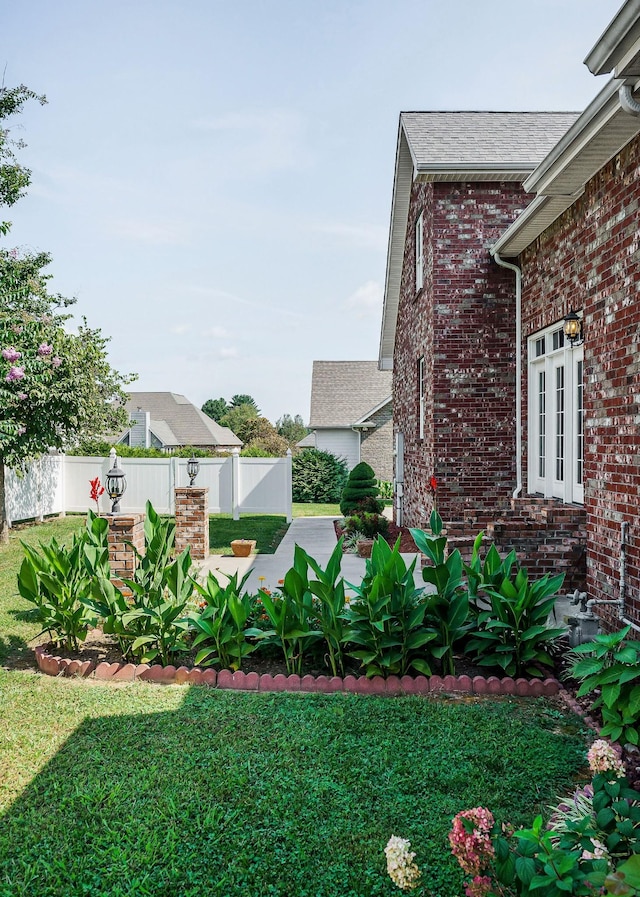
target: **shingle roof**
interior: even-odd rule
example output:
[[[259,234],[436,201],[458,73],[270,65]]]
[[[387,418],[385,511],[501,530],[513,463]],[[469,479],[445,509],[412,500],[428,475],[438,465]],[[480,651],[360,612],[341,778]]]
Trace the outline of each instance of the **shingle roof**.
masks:
[[[151,420],[155,422],[164,421],[170,432],[174,434],[178,445],[207,446],[241,446],[242,442],[230,429],[222,427],[206,415],[189,401],[185,396],[168,392],[131,392],[125,407],[130,412],[140,410],[150,413]]]
[[[407,138],[416,168],[481,166],[534,168],[579,116],[577,112],[486,112],[460,111],[456,112],[402,112],[401,123]]]
[[[387,400],[391,401],[392,389],[392,372],[378,370],[377,361],[313,361],[313,368],[311,397],[310,428],[335,427],[348,427],[361,420]]]

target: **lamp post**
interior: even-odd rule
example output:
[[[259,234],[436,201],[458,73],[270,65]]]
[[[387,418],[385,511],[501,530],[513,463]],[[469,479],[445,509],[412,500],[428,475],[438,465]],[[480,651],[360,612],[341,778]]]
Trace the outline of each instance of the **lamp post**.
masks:
[[[190,481],[189,485],[193,486],[195,480],[198,474],[200,465],[199,462],[193,454],[190,458],[187,463],[187,473],[189,477]]]
[[[120,512],[120,506],[119,501],[126,490],[126,478],[123,470],[119,465],[117,454],[112,450],[112,457],[113,461],[111,469],[107,473],[105,485],[107,493],[112,501],[112,506],[111,513],[115,514]]]

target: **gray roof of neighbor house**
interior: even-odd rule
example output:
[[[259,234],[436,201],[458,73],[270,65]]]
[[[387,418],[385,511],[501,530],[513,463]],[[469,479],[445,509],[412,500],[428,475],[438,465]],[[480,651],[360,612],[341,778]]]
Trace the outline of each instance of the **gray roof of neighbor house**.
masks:
[[[384,370],[392,369],[393,354],[410,198],[413,181],[482,182],[523,182],[578,118],[578,112],[405,112],[400,115],[397,145],[379,358],[379,367]]]
[[[174,434],[176,440],[175,445],[242,447],[242,441],[228,428],[223,427],[207,416],[184,396],[170,392],[131,392],[125,407],[129,413],[138,410],[149,412],[152,423],[151,429],[161,438],[153,425],[163,421],[166,425],[165,435]]]
[[[331,428],[350,427],[365,419],[379,408],[391,401],[392,393],[392,373],[385,371],[379,371],[377,361],[313,361],[311,399],[310,428]]]

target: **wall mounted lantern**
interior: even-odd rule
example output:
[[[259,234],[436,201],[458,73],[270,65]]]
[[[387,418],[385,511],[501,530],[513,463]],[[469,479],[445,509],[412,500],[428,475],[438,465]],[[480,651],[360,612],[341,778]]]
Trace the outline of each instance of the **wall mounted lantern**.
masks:
[[[120,512],[120,506],[119,501],[126,490],[126,478],[124,472],[119,464],[117,455],[113,455],[113,464],[106,477],[105,485],[106,491],[112,501],[112,506],[111,513],[115,514]]]
[[[189,485],[193,486],[195,480],[198,474],[200,465],[199,462],[193,454],[190,458],[187,463],[187,473],[190,479]]]
[[[572,347],[583,344],[582,319],[572,310],[564,317],[563,326],[564,335]]]

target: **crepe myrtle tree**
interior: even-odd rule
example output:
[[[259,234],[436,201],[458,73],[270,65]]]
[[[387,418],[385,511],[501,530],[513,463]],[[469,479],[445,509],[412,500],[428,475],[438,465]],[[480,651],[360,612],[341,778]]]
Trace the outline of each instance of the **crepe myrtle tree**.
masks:
[[[90,328],[84,318],[75,333],[66,327],[71,315],[64,311],[76,301],[47,293],[48,276],[42,272],[50,260],[47,254],[21,256],[17,250],[0,250],[0,542],[9,541],[4,474],[5,465],[21,473],[31,461],[51,449],[62,449],[69,444],[126,426],[127,416],[124,406],[127,396],[123,387],[135,378],[121,375],[112,369],[106,358],[107,339],[98,330]]]

